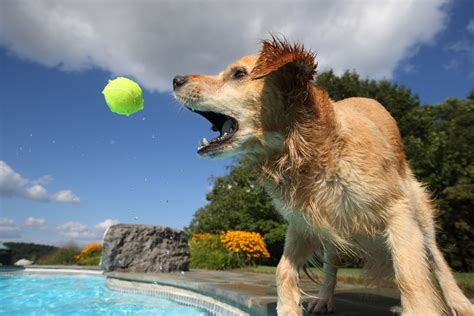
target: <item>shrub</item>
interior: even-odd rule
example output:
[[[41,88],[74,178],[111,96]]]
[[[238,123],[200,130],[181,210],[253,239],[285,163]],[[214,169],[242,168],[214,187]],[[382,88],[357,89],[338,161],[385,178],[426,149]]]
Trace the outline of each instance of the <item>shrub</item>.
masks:
[[[208,234],[193,234],[189,243],[191,255],[191,260],[190,264],[191,268],[215,269],[219,270],[237,268],[247,265],[254,264],[264,259],[269,258],[269,254],[262,236],[258,233],[239,231],[222,232],[220,235]]]
[[[77,256],[75,256],[76,263],[80,265],[99,265],[102,252],[102,246],[101,244],[97,242],[93,242],[84,247],[81,251]]]
[[[220,238],[221,243],[233,254],[238,256],[248,264],[254,264],[263,259],[271,257],[266,247],[266,245],[262,237],[259,233],[254,232],[236,231],[228,231],[221,233]]]
[[[243,264],[238,256],[234,256],[230,251],[221,244],[219,236],[210,234],[194,234],[189,243],[189,247],[191,256],[190,265],[191,268],[221,270],[241,267]]]
[[[80,250],[76,245],[71,243],[55,250],[43,257],[38,260],[36,264],[45,265],[72,265],[76,263],[75,257],[79,254]]]

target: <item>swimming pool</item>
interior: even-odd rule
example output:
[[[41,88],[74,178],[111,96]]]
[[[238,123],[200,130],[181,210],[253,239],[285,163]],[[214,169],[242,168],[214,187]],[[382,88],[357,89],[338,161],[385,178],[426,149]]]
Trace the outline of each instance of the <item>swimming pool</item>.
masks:
[[[181,305],[170,300],[151,296],[113,291],[107,288],[104,277],[87,275],[54,275],[32,274],[16,274],[0,275],[0,315],[136,315],[179,315],[202,316],[210,314],[204,309]]]

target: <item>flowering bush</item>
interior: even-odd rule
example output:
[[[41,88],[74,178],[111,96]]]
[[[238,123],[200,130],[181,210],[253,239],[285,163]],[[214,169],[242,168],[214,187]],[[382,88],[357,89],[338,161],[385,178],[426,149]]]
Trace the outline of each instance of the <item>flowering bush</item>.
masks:
[[[199,233],[197,234],[193,234],[192,237],[191,242],[196,242],[202,240],[208,240],[212,239],[214,235],[213,235],[209,233]]]
[[[191,268],[220,269],[228,269],[241,267],[247,264],[254,264],[258,260],[270,257],[262,236],[258,233],[239,231],[223,232],[219,235],[205,233],[201,234],[194,234],[189,242],[191,257]]]
[[[204,269],[210,269],[219,270],[236,268],[242,266],[242,263],[239,257],[232,255],[220,242],[219,236],[211,234],[194,234],[189,241],[189,247],[191,256],[190,265],[191,268]]]
[[[100,257],[102,252],[102,246],[101,244],[97,242],[93,242],[84,247],[79,254],[80,255],[75,256],[75,258],[76,262],[80,265],[98,265],[100,261]]]
[[[232,253],[239,254],[243,255],[246,262],[250,263],[254,263],[258,259],[269,258],[270,256],[265,243],[262,237],[259,233],[254,232],[236,231],[228,231],[220,234],[220,240],[223,245]]]

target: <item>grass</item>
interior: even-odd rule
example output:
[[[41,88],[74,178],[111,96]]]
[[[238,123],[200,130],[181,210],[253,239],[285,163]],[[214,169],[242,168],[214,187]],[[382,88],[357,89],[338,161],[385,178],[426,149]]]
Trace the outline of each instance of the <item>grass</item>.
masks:
[[[346,283],[351,284],[364,284],[363,278],[361,277],[362,271],[361,269],[353,268],[339,268],[337,275],[338,282]],[[474,273],[463,273],[455,272],[454,276],[457,282],[460,287],[466,294],[470,296],[474,295]],[[252,266],[239,269],[239,271],[248,272],[263,273],[274,274],[276,270],[276,267],[268,266]],[[310,268],[311,272],[312,272],[322,279],[322,270],[315,268]],[[395,283],[388,281],[382,285],[389,287],[395,287]]]

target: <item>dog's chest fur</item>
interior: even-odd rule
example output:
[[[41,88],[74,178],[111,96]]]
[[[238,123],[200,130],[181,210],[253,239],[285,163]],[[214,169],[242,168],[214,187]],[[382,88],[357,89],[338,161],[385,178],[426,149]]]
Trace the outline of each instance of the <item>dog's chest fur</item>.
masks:
[[[264,186],[270,194],[275,206],[283,217],[290,223],[311,232],[325,230],[333,231],[342,238],[346,239],[358,235],[375,235],[383,230],[384,214],[383,206],[390,193],[380,187],[380,182],[362,183],[357,181],[358,176],[354,170],[339,168],[338,174],[329,175],[323,172],[301,175],[297,181],[293,179],[278,184],[272,181],[267,181]]]

